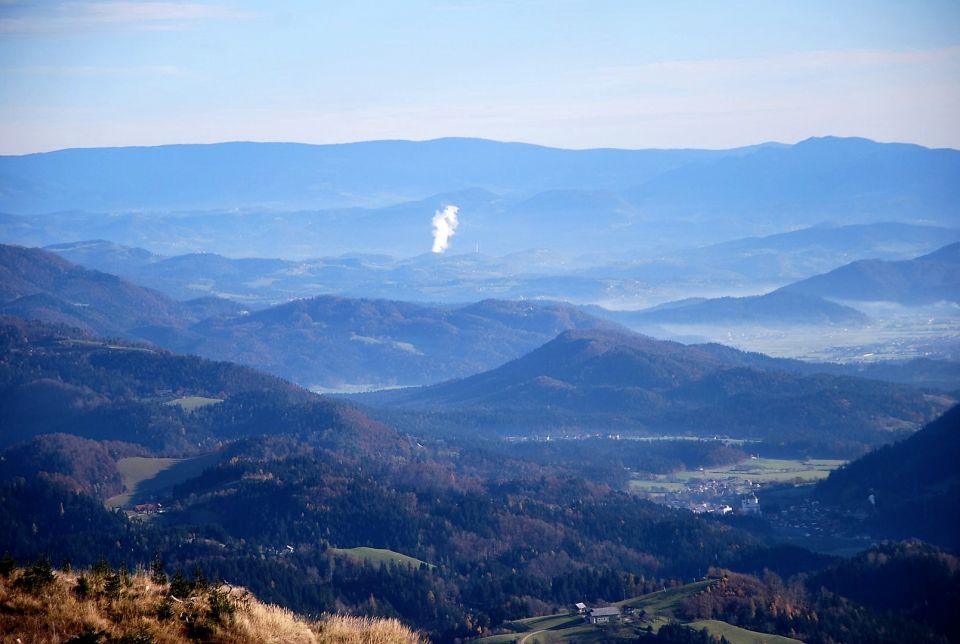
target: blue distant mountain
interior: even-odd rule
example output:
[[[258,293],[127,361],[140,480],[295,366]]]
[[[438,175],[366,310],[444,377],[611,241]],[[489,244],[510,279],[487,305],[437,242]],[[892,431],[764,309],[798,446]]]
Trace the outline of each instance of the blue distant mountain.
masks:
[[[66,210],[99,211],[137,210],[248,209],[294,210],[303,208],[378,207],[476,187],[523,202],[520,212],[618,210],[646,217],[678,216],[703,220],[734,215],[801,219],[814,222],[830,217],[854,220],[878,220],[905,217],[942,222],[956,214],[960,200],[960,151],[828,137],[787,145],[771,144],[726,150],[565,150],[526,144],[452,138],[420,142],[382,141],[334,145],[310,145],[287,143],[233,143],[122,148],[75,149],[39,154],[0,157],[0,212],[30,214]],[[544,191],[552,194],[528,201]]]
[[[720,324],[825,325],[859,326],[867,322],[867,316],[853,308],[832,302],[818,296],[784,290],[778,290],[764,295],[740,297],[696,298],[671,302],[644,310],[624,312],[608,312],[605,316],[627,326],[666,323],[702,325]]]
[[[118,148],[72,149],[48,153],[0,157],[0,211],[22,214],[67,210],[168,210],[258,208],[281,210],[360,206],[382,206],[480,186],[497,193],[530,195],[550,189],[626,189],[661,173],[695,162],[748,153],[752,148],[724,151],[690,150],[565,150],[518,143],[504,143],[475,139],[448,138],[429,141],[379,141],[331,145],[312,145],[289,143],[232,143]]]
[[[784,287],[781,291],[796,294],[811,295],[841,300],[874,301],[891,301],[909,305],[926,304],[942,301],[960,302],[960,243],[953,243],[927,255],[904,261],[862,260],[851,263],[822,275],[818,275]]]
[[[857,223],[898,219],[903,217],[949,224],[955,223],[960,204],[960,151],[949,149],[932,149],[906,144],[881,144],[866,139],[826,137],[812,138],[790,146],[760,148],[750,154],[718,159],[705,163],[692,163],[655,177],[626,194],[640,208],[655,210],[661,214],[700,219],[730,216],[778,221],[809,222],[826,219]]]

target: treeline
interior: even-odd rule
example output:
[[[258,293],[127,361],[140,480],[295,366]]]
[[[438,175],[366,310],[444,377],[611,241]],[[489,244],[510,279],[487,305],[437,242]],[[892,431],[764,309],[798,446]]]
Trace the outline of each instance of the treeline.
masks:
[[[942,643],[958,641],[960,633],[952,609],[960,603],[960,560],[920,541],[882,545],[830,566],[818,573],[797,575],[786,581],[769,572],[761,578],[723,571],[712,571],[721,578],[721,582],[684,601],[681,612],[685,619],[718,619],[752,630],[782,634],[810,643],[834,644],[841,642],[919,642]]]

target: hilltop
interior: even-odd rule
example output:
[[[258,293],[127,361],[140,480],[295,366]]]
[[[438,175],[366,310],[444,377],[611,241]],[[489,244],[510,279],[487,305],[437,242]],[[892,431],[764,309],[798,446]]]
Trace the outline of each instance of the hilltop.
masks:
[[[393,619],[373,619],[334,615],[318,620],[302,618],[283,608],[261,602],[245,589],[195,578],[189,582],[176,575],[171,582],[162,571],[127,573],[102,565],[93,570],[73,571],[54,571],[48,563],[41,561],[28,567],[10,569],[8,562],[0,572],[0,629],[6,642],[44,642],[55,644],[70,642],[185,644],[198,641],[238,644],[259,644],[265,642],[282,642],[290,644],[425,644],[425,638]]]
[[[890,261],[876,259],[856,261],[822,275],[817,275],[782,288],[781,292],[846,300],[873,301],[888,301],[911,305],[927,304],[939,301],[960,302],[960,241],[943,247],[933,252],[910,260]]]
[[[742,439],[803,443],[821,450],[886,442],[899,430],[913,430],[942,410],[943,406],[916,389],[891,383],[819,373],[799,373],[792,363],[715,345],[683,345],[623,331],[598,329],[565,332],[536,350],[491,371],[427,387],[373,393],[357,397],[367,405],[408,412],[409,422],[457,423],[459,427],[486,432],[518,434],[606,431],[712,436],[719,434]],[[388,417],[402,425],[406,416],[396,413]]]

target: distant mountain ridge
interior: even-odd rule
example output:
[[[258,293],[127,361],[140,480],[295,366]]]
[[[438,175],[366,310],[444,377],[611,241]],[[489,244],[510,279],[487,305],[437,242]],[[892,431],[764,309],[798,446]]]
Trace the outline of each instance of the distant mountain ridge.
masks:
[[[0,291],[0,314],[71,325],[98,335],[150,342],[168,349],[246,364],[320,390],[350,390],[397,385],[427,384],[474,374],[512,360],[571,329],[618,329],[618,323],[630,324],[630,314],[548,301],[513,301],[489,299],[467,305],[429,305],[391,300],[327,295],[302,299],[254,311],[242,303],[215,297],[203,297],[181,302],[105,273],[76,266],[47,251],[0,245],[0,276],[6,276]],[[717,345],[700,345],[715,354],[722,349],[725,363],[766,366],[802,374],[823,373],[875,376],[888,381],[922,384],[946,391],[956,389],[958,378],[954,362],[917,361],[901,365],[819,365],[744,353]],[[246,263],[215,256],[183,256],[182,260],[189,269],[208,262],[229,273]],[[342,258],[344,271],[361,265],[358,258]],[[249,260],[270,265],[279,260]],[[107,262],[115,257],[108,248]]]
[[[826,273],[783,287],[781,291],[845,300],[878,301],[890,301],[909,305],[924,304],[940,301],[960,302],[960,241],[946,246],[926,255],[909,260],[897,261],[873,260],[860,260]]]
[[[863,325],[867,320],[867,316],[853,308],[828,301],[818,296],[788,291],[775,291],[764,295],[740,297],[726,297],[706,299],[697,298],[669,303],[648,309],[631,312],[609,312],[609,318],[625,324],[667,323],[686,324],[770,324],[783,325],[798,324]]]
[[[418,142],[394,140],[325,145],[238,142],[147,147],[71,149],[46,153],[0,157],[0,185],[8,186],[0,200],[0,212],[37,213],[68,209],[97,210],[181,210],[223,208],[266,208],[292,210],[308,207],[340,207],[389,204],[467,188],[484,187],[497,192],[536,192],[557,188],[621,188],[692,161],[743,153],[751,148],[726,151],[692,150],[566,150],[521,143],[504,143],[480,139],[448,138]]]
[[[728,150],[567,150],[472,139],[443,139],[423,142],[385,141],[327,146],[241,143],[63,151],[17,157],[0,157],[0,211],[4,228],[18,235],[36,234],[37,223],[24,215],[39,215],[63,228],[80,219],[93,235],[133,245],[166,239],[170,248],[238,252],[299,257],[355,251],[413,255],[430,250],[430,217],[437,208],[450,203],[461,206],[461,224],[454,246],[462,250],[478,245],[497,256],[538,247],[571,253],[667,249],[785,231],[829,221],[839,224],[894,222],[954,226],[960,205],[960,151],[828,137],[787,145],[764,145]],[[196,240],[221,236],[229,227],[246,234],[236,238],[229,234],[231,247],[199,248]],[[14,238],[21,243],[49,244],[78,238],[51,238],[48,230],[41,239]],[[115,237],[135,222],[143,238]]]
[[[422,384],[470,374],[499,365],[572,328],[613,328],[616,324],[594,317],[572,305],[487,300],[468,305],[433,306],[396,301],[323,296],[297,300],[252,313],[235,302],[209,297],[180,302],[108,274],[76,266],[48,251],[0,245],[0,314],[65,324],[99,335],[150,342],[169,349],[252,366],[302,384],[323,389]],[[189,266],[212,263],[229,271],[237,264],[215,255],[191,255],[176,259]],[[253,263],[275,263],[280,260],[248,260]]]
[[[847,262],[860,259],[903,260],[931,252],[946,242],[960,241],[960,230],[911,224],[883,223],[863,225],[806,228],[762,238],[748,238],[705,247],[696,247],[650,256],[634,252],[622,257],[576,258],[546,251],[518,253],[500,257],[476,253],[406,258],[360,253],[297,260],[228,257],[215,253],[190,253],[167,256],[105,240],[92,240],[54,244],[45,249],[86,267],[113,274],[181,300],[215,296],[232,299],[249,308],[261,308],[294,298],[324,295],[451,303],[492,298],[565,300],[570,302],[629,301],[638,288],[692,291],[699,296],[715,289],[760,287],[766,290],[840,267]],[[301,237],[309,238],[309,231],[302,231]]]
[[[161,293],[140,287],[112,275],[78,266],[45,251],[0,244],[0,314],[6,314],[37,318],[69,324],[103,335],[135,337],[130,331],[137,327],[149,325],[165,325],[180,326],[190,319],[187,310],[178,303]]]
[[[210,319],[191,328],[197,340],[172,345],[178,349],[253,365],[304,384],[331,387],[407,385],[422,384],[468,375],[501,364],[537,346],[564,330],[582,328],[611,328],[616,325],[590,315],[573,306],[489,300],[461,307],[436,307],[386,300],[371,300],[324,296],[301,300],[242,316]]]

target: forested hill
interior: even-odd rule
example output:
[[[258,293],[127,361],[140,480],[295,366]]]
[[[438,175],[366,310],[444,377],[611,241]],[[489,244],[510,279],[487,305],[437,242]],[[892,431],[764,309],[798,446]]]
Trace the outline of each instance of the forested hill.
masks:
[[[253,366],[307,385],[342,387],[347,384],[383,386],[429,384],[456,377],[462,377],[498,366],[531,350],[567,329],[620,328],[614,323],[602,320],[570,305],[559,303],[534,303],[487,300],[466,306],[444,307],[385,300],[356,299],[333,296],[322,296],[295,301],[242,316],[212,318],[191,327],[189,336],[172,348]]]
[[[781,442],[802,442],[828,449],[887,442],[895,430],[914,430],[941,412],[945,405],[911,387],[857,378],[818,374],[802,375],[778,369],[776,360],[713,345],[687,346],[620,331],[588,330],[565,332],[539,349],[489,372],[429,387],[380,392],[359,397],[367,405],[415,412],[419,418],[433,416],[461,427],[508,433],[547,433],[605,430],[716,435]]]
[[[150,325],[182,326],[190,317],[189,310],[161,293],[140,287],[110,274],[84,268],[69,262],[48,251],[0,244],[0,314],[69,324],[97,334],[133,338],[132,328]]]
[[[617,324],[597,318],[577,307],[561,303],[535,303],[486,300],[468,305],[434,306],[388,300],[322,296],[296,300],[252,313],[239,304],[211,297],[181,303],[111,275],[74,265],[47,251],[0,244],[0,315],[68,324],[100,336],[146,341],[175,351],[244,364],[302,384],[323,389],[422,384],[473,374],[499,365],[533,349],[566,329],[615,328]]]
[[[960,520],[960,406],[957,405],[907,439],[895,444],[882,447],[835,471],[817,486],[816,497],[823,503],[865,513],[870,528],[880,534],[894,538],[917,537],[953,548],[960,548],[960,536],[957,532]]]
[[[231,364],[178,355],[140,345],[105,342],[69,328],[0,317],[0,423],[6,429],[0,439],[3,447],[40,434],[61,432],[98,440],[117,440],[140,445],[163,454],[188,454],[209,450],[226,440],[260,434],[310,435],[320,442],[344,449],[403,449],[404,442],[392,431],[339,404],[321,398],[277,378]]]

